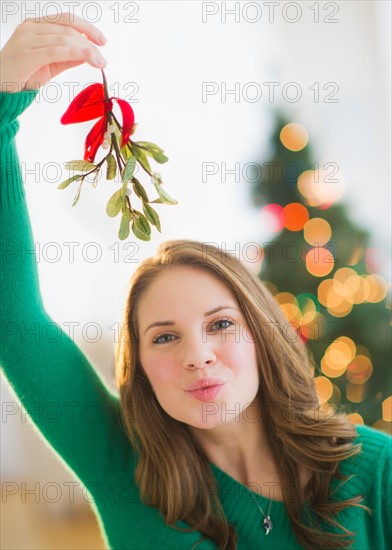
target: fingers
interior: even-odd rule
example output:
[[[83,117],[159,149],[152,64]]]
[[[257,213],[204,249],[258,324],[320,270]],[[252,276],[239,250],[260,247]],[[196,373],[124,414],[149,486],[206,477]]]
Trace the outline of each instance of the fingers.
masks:
[[[48,59],[50,64],[57,63],[69,62],[71,63],[77,61],[86,62],[97,68],[104,68],[106,65],[106,61],[100,54],[96,54],[90,49],[77,46],[70,46],[48,45],[48,46],[41,47],[34,50],[35,53],[34,58],[37,67],[48,64]]]
[[[48,21],[43,17],[39,18],[27,18],[24,22],[33,22],[39,25],[54,27],[62,26],[69,27],[77,31],[81,34],[83,34],[90,40],[99,45],[102,45],[106,43],[106,38],[94,25],[75,15],[68,12],[62,12],[59,16],[55,24]]]
[[[19,25],[1,51],[1,62],[0,89],[3,89],[6,84],[11,82],[21,87],[25,87],[25,83],[32,82],[40,87],[62,71],[86,62],[92,66],[101,69],[106,66],[106,62],[99,52],[98,46],[105,43],[106,39],[94,25],[75,15],[66,12],[59,15],[55,23],[42,18],[29,18]]]
[[[68,25],[40,21],[36,22],[32,19],[25,20],[22,24],[24,28],[21,33],[23,42],[34,55],[34,65],[41,64],[59,63],[67,61],[72,62],[76,61],[87,62],[91,65],[101,69],[106,66],[106,62],[96,46],[90,41],[89,36],[93,37],[91,27],[96,32],[98,31],[89,23],[79,18],[78,24]],[[88,35],[81,34],[78,29],[88,31]],[[76,16],[71,16],[75,24],[76,22]],[[97,35],[93,38],[97,41]],[[68,58],[63,57],[68,54]],[[32,63],[32,57],[29,62]],[[28,33],[24,32],[28,29]]]
[[[52,58],[52,53],[56,54],[56,48],[68,48],[69,54],[69,61],[80,60],[84,60],[97,67],[102,68],[106,65],[106,61],[98,50],[89,40],[71,29],[73,33],[62,34],[58,33],[52,34],[44,34],[37,36],[36,40],[31,40],[29,44],[29,49],[34,51],[34,55],[37,50],[44,50],[40,53],[48,55],[47,60],[51,63],[58,62],[58,59]],[[40,61],[43,59],[35,57],[36,60]]]

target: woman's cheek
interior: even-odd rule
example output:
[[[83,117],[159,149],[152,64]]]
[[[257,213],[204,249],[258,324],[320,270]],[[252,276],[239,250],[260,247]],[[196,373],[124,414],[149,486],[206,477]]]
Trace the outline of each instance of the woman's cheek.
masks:
[[[155,360],[152,366],[150,362],[151,370],[151,381],[156,384],[161,385],[173,386],[175,376],[173,359],[169,357],[162,358],[162,357]]]
[[[234,357],[238,358],[242,356],[244,352],[248,353],[254,345],[246,340],[241,334],[231,335],[221,347],[221,355],[227,358]]]

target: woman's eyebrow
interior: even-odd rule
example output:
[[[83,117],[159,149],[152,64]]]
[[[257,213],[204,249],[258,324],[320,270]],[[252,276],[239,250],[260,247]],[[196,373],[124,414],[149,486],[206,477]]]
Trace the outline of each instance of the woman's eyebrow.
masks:
[[[208,311],[204,314],[204,316],[208,316],[221,310],[226,309],[232,309],[239,310],[236,307],[227,305],[221,305],[223,306],[218,306]]]
[[[225,309],[233,309],[238,311],[238,308],[237,308],[233,306],[226,305],[222,305],[214,308],[204,313],[205,318],[206,317],[212,314]],[[151,328],[158,326],[171,326],[175,325],[175,321],[168,320],[166,321],[158,321],[151,324],[145,329],[144,334]]]

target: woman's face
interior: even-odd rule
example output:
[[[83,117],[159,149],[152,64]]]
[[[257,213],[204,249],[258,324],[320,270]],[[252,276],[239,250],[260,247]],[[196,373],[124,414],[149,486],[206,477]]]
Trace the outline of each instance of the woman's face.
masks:
[[[167,414],[179,421],[198,428],[210,428],[237,419],[252,402],[257,394],[259,383],[255,344],[234,296],[224,283],[207,271],[181,266],[162,272],[141,297],[138,310],[138,322],[140,338],[140,360],[160,404]],[[186,390],[189,385],[204,378],[217,378],[223,384],[214,389],[196,394]],[[220,311],[211,311],[221,307]]]

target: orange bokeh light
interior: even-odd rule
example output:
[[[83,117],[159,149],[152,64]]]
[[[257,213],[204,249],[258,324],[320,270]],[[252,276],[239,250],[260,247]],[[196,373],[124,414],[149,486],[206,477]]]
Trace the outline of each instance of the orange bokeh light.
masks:
[[[303,205],[299,203],[290,203],[283,208],[282,215],[282,222],[285,228],[292,231],[298,231],[302,230],[309,219],[309,214],[307,208]]]
[[[385,280],[382,276],[375,274],[371,274],[366,277],[366,281],[368,286],[368,290],[367,301],[372,303],[376,303],[382,301],[386,297],[388,288],[387,284]]]
[[[334,266],[334,259],[333,255],[330,250],[324,247],[320,246],[310,249],[307,254],[305,258],[306,266],[307,270],[314,276],[319,277],[323,277],[329,274],[333,270]]]
[[[329,400],[333,393],[333,384],[329,379],[324,376],[319,376],[315,378],[315,384],[320,404],[324,403]]]
[[[392,421],[392,396],[389,397],[383,401],[382,406],[382,410],[383,420],[386,421]]]
[[[363,401],[365,398],[365,385],[359,385],[349,382],[346,386],[346,396],[348,400],[355,403],[359,403]]]
[[[309,137],[307,130],[301,124],[295,123],[287,123],[282,129],[280,133],[280,139],[283,145],[288,149],[292,151],[299,151],[303,149],[308,143]]]
[[[322,281],[318,287],[317,294],[318,299],[321,304],[325,306],[329,305],[328,304],[328,296],[330,291],[333,287],[334,283],[333,279],[329,278]]]
[[[359,413],[352,413],[347,415],[348,419],[354,424],[359,424],[364,425],[364,421],[362,417]]]
[[[296,298],[292,293],[286,292],[280,292],[274,296],[275,300],[281,305],[287,303],[298,305]]]
[[[347,368],[346,372],[346,376],[349,382],[355,385],[360,385],[365,383],[371,376],[373,371],[373,367],[370,358],[362,354],[358,354],[350,363]]]
[[[354,343],[349,337],[341,336],[334,341],[327,349],[321,361],[321,369],[323,373],[331,378],[336,378],[342,375],[346,370],[348,365],[354,358],[356,351],[356,347]]]
[[[390,421],[386,421],[382,419],[380,419],[373,424],[372,427],[391,435],[392,435],[392,424]]]
[[[312,218],[305,224],[304,229],[304,238],[307,242],[313,246],[318,246],[326,244],[330,239],[332,234],[332,230],[330,224],[325,220],[321,218]]]

